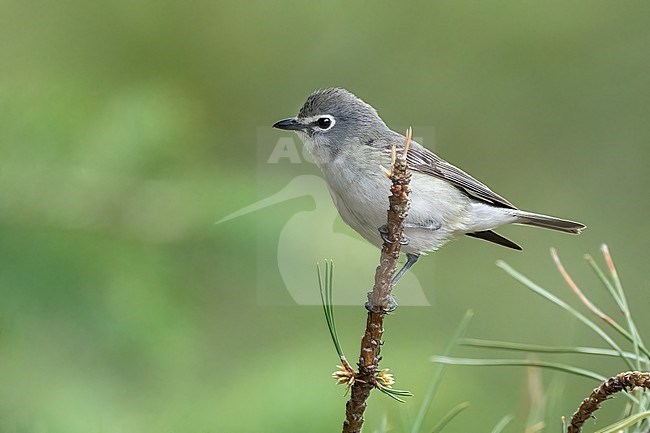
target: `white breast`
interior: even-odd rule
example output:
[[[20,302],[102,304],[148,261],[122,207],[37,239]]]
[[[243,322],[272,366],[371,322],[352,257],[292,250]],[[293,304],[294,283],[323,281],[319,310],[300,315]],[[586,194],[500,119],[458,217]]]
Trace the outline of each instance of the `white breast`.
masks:
[[[382,160],[379,152],[368,152],[366,148],[362,156],[359,152],[350,152],[340,155],[328,164],[321,166],[326,177],[329,189],[335,205],[344,221],[368,241],[379,247],[382,242],[377,229],[386,223],[390,183],[379,166],[389,167],[390,161]],[[409,244],[403,247],[401,251],[423,253],[436,250],[455,235],[460,233],[467,225],[467,216],[472,205],[469,197],[443,180],[414,171],[411,182],[411,207],[406,222],[405,234],[410,240]],[[429,227],[428,229],[418,228],[412,226]]]

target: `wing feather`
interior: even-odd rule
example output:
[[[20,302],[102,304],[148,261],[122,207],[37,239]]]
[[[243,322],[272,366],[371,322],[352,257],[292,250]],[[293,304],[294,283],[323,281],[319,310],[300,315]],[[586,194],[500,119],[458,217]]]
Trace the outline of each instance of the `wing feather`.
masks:
[[[407,161],[410,169],[421,173],[430,175],[445,180],[464,191],[473,197],[494,206],[513,209],[517,209],[514,205],[504,198],[491,190],[491,189],[465,172],[444,160],[417,143],[412,142],[407,157]],[[385,150],[390,152],[390,147],[386,146]],[[399,147],[403,148],[403,137],[401,143]]]

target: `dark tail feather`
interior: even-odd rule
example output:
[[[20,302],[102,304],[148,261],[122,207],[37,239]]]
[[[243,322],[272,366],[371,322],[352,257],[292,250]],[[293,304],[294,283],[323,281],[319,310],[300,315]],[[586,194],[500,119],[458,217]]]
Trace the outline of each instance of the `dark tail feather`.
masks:
[[[549,229],[572,234],[579,234],[586,226],[580,223],[549,216],[545,215],[521,211],[517,214],[518,218],[515,224],[520,224],[527,225]]]
[[[466,235],[471,237],[478,238],[501,245],[510,248],[517,250],[523,250],[520,246],[506,238],[492,231],[488,230],[486,231],[482,231],[470,233],[466,233]]]

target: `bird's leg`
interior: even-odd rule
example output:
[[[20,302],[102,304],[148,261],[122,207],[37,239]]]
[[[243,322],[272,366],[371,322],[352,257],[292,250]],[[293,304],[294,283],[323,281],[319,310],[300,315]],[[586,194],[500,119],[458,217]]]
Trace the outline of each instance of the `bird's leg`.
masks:
[[[406,272],[411,267],[416,263],[419,258],[419,254],[407,253],[407,260],[403,267],[394,275],[391,283],[394,287],[397,283]]]
[[[407,253],[407,261],[401,269],[394,276],[391,281],[391,285],[395,286],[396,284],[406,272],[411,267],[416,263],[419,258],[419,254]],[[393,296],[390,296],[387,307],[384,312],[388,313],[393,312],[397,307],[398,305]],[[370,306],[372,304],[370,299],[372,292],[367,292],[368,300],[365,304],[366,309],[371,312],[373,311]]]
[[[389,244],[391,244],[394,242],[387,238],[388,232],[388,230],[386,225],[385,224],[378,228],[378,229],[381,239],[385,242]],[[406,245],[410,242],[409,238],[402,234],[402,238],[400,241],[400,245]]]
[[[407,262],[391,280],[391,285],[394,286],[408,269],[419,259],[419,254],[407,253]],[[386,225],[382,225],[378,230],[383,241],[389,244],[394,242],[387,238],[388,230]],[[395,310],[398,305],[394,298],[390,296],[387,307],[385,311],[389,313]],[[400,243],[402,245],[408,245],[410,239],[403,234]],[[365,303],[365,306],[368,311],[372,311],[370,307],[370,297],[372,292],[368,292],[368,302]]]

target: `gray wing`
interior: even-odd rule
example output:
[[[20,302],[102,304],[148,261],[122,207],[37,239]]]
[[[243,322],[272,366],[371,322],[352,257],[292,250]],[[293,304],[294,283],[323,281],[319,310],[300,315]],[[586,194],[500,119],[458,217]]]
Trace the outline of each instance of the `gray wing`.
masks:
[[[492,191],[485,185],[463,171],[434,154],[430,151],[417,143],[412,142],[407,157],[407,161],[410,169],[425,174],[431,175],[447,181],[466,192],[468,194],[477,199],[498,207],[517,209],[514,205],[504,198]],[[403,150],[403,140],[401,146]]]

